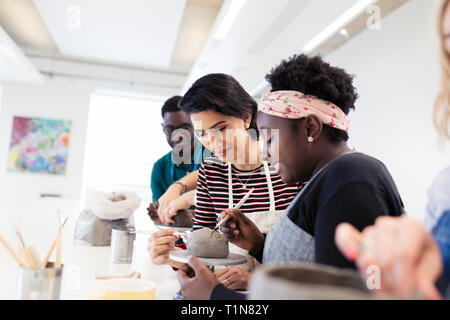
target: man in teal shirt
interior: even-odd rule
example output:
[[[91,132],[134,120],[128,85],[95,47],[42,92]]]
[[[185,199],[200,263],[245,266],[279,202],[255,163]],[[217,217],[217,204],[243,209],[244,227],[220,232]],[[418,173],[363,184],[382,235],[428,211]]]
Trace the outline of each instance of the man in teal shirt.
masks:
[[[161,112],[163,120],[162,128],[166,136],[167,142],[171,146],[172,150],[157,161],[154,165],[152,170],[151,179],[152,201],[156,202],[172,184],[191,172],[199,169],[204,157],[204,148],[200,142],[194,137],[194,131],[192,123],[188,114],[178,108],[178,104],[182,97],[180,96],[174,96],[166,101],[163,106]]]

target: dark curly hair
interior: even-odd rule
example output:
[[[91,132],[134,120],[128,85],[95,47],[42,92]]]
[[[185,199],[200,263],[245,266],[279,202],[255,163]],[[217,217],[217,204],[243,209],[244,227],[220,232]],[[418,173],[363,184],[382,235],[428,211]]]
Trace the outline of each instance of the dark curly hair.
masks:
[[[299,91],[305,94],[315,96],[319,98],[333,103],[337,106],[346,114],[355,109],[355,101],[359,97],[353,84],[353,76],[349,74],[344,70],[336,67],[332,67],[318,56],[311,57],[303,55],[294,55],[287,60],[283,60],[279,65],[272,69],[270,73],[266,75],[266,79],[271,85],[272,91],[289,90]],[[347,141],[349,139],[347,132],[332,127],[324,124],[324,134],[333,142]]]
[[[168,112],[176,112],[181,111],[181,110],[178,105],[182,98],[181,96],[174,96],[165,101],[162,107],[161,112],[162,117],[164,117],[164,114]]]
[[[189,90],[188,90],[179,104],[180,109],[189,113],[194,113],[203,111],[212,110],[224,115],[237,117],[245,121],[251,114],[251,121],[249,129],[253,129],[249,133],[255,133],[257,136],[252,138],[258,139],[259,135],[256,123],[256,117],[258,109],[256,101],[249,95],[236,79],[229,75],[218,73],[214,74],[209,74],[195,81]]]

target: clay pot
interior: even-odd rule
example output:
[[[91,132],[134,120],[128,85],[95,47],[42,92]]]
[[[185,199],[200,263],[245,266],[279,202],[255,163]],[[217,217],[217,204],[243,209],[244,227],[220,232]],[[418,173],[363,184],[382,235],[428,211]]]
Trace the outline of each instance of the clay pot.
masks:
[[[372,299],[369,291],[363,280],[356,271],[348,269],[340,269],[328,266],[313,264],[290,264],[281,266],[268,266],[257,269],[251,279],[249,292],[249,299],[254,300],[361,300]]]

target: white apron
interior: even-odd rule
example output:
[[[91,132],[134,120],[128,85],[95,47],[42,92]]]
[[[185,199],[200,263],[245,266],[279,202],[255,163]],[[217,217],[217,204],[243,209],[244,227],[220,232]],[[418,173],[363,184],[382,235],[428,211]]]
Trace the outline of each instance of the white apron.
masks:
[[[273,188],[268,165],[266,161],[263,162],[268,187],[270,203],[270,207],[268,211],[263,211],[244,213],[243,214],[251,220],[258,228],[261,232],[267,234],[272,227],[274,225],[278,222],[281,217],[285,214],[286,210],[276,210]],[[230,243],[230,252],[240,254],[246,255],[248,260],[247,264],[240,266],[245,269],[251,271],[258,263],[254,258],[249,255],[248,251],[240,248],[235,245]],[[229,196],[229,204],[228,206],[231,210],[235,205],[233,199],[232,172],[232,166],[230,162],[228,165],[228,174]]]

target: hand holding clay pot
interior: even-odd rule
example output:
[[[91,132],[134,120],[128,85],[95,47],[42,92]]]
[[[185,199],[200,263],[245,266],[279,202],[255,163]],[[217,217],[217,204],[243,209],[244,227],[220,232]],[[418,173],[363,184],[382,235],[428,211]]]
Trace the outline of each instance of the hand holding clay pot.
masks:
[[[188,262],[194,271],[195,276],[191,278],[183,269],[178,270],[177,276],[183,296],[187,300],[209,300],[212,292],[215,287],[220,283],[214,274],[196,257],[190,256]]]
[[[189,209],[193,204],[194,195],[194,191],[192,191],[184,194],[171,201],[168,205],[162,212],[163,219],[162,220],[163,224],[174,224],[177,222],[172,217],[176,216],[179,211]]]
[[[166,223],[164,219],[164,213],[169,205],[171,201],[181,196],[182,188],[183,187],[178,184],[172,184],[166,191],[158,200],[159,206],[158,211],[158,215],[160,219],[163,223]]]
[[[171,228],[164,230],[155,232],[149,237],[148,244],[148,248],[147,248],[153,263],[157,265],[167,264],[169,260],[169,252],[175,248],[175,242],[179,237],[175,235],[174,236],[175,230]]]
[[[256,225],[247,217],[239,210],[227,209],[222,214],[221,219],[224,219],[227,215],[231,217],[225,224],[219,227],[219,229],[230,242],[243,249],[254,253],[258,253],[263,246],[265,238]]]
[[[342,253],[350,260],[355,261],[362,276],[366,278],[371,275],[367,273],[367,268],[374,265],[381,269],[381,289],[378,293],[394,294],[402,298],[413,298],[419,293],[429,299],[440,299],[441,295],[436,288],[435,284],[442,271],[443,265],[439,247],[430,234],[424,228],[421,223],[405,215],[401,217],[381,217],[377,219],[375,225],[367,227],[361,233],[351,225],[347,223],[342,223],[337,227],[335,235],[335,242]]]

